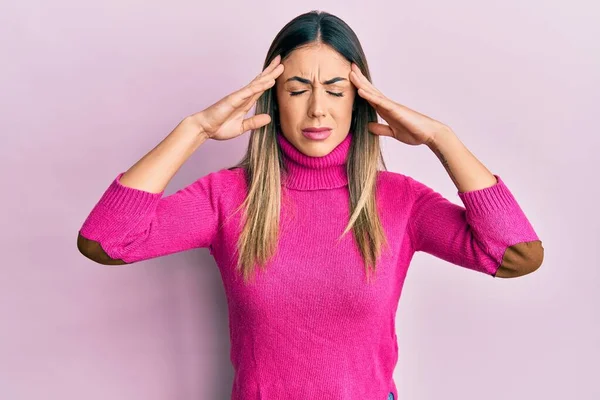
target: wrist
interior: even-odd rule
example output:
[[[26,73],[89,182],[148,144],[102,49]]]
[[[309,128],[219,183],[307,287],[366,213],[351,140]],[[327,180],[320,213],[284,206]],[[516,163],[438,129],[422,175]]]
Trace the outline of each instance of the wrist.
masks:
[[[186,126],[186,129],[190,129],[199,138],[205,140],[211,137],[205,132],[201,122],[202,118],[199,112],[186,117],[181,123]]]
[[[183,119],[171,133],[169,136],[177,137],[177,140],[182,140],[193,145],[194,149],[201,145],[209,138],[204,131],[191,116],[188,116]]]
[[[425,144],[432,150],[436,150],[443,146],[445,142],[446,143],[457,137],[452,130],[448,127],[444,126],[435,132]]]

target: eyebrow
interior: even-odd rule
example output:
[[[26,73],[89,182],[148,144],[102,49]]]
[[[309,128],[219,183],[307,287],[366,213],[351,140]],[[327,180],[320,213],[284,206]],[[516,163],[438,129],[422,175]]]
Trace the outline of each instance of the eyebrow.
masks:
[[[286,83],[292,81],[297,81],[306,84],[311,84],[311,81],[308,79],[302,78],[298,76],[295,76],[288,79],[283,83]],[[324,82],[322,83],[325,85],[330,85],[336,82],[341,81],[347,81],[347,79],[342,77],[336,77],[331,79]]]

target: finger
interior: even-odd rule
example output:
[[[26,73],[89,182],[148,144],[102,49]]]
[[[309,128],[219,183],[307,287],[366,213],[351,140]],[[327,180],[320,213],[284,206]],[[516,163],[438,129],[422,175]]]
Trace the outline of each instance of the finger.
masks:
[[[269,67],[266,68],[264,72],[259,75],[260,78],[257,82],[261,82],[260,79],[273,79],[276,82],[277,77],[283,72],[284,68],[282,64],[278,63],[277,57],[281,57],[278,55],[271,63]],[[261,90],[263,91],[257,93],[253,95],[243,107],[245,107],[249,110],[257,99],[261,96],[265,89]],[[279,65],[283,67],[279,68],[278,69]]]
[[[257,92],[252,95],[251,96],[241,107],[247,112],[263,94],[265,91],[275,85],[276,81],[277,80],[273,79],[269,81],[262,86],[259,86],[259,88]]]
[[[250,85],[243,88],[232,94],[230,100],[232,105],[236,108],[242,107],[249,100],[255,95],[258,94],[260,97],[260,94],[275,84],[275,79],[266,76]]]
[[[262,95],[264,92],[265,91],[261,91],[255,94],[248,100],[242,106],[242,110],[246,113],[251,109],[256,102]]]
[[[365,84],[370,85],[371,83],[362,72],[358,66],[354,62],[352,65],[351,72],[355,72],[354,73],[358,79],[360,81]]]
[[[394,105],[390,100],[383,96],[373,93],[368,90],[363,88],[358,88],[357,93],[363,98],[364,98],[375,107],[379,107],[391,111]]]
[[[281,57],[280,55],[277,55],[262,72],[257,75],[249,84],[249,85],[253,83],[255,81],[266,75],[270,74],[280,63]]]
[[[281,55],[278,54],[275,58],[273,58],[267,67],[263,72],[269,73],[279,65],[281,61]]]
[[[246,93],[242,94],[243,98],[239,107],[241,107],[247,111],[248,111],[263,93],[266,90],[273,86],[276,82],[276,78],[282,73],[284,69],[282,64],[277,64],[272,70],[255,82],[250,84],[249,87],[251,91]],[[243,90],[247,88],[241,89]]]
[[[283,72],[285,68],[284,68],[283,64],[279,64],[275,63],[273,69],[265,74],[265,79],[273,79],[273,84],[277,83],[277,79]],[[267,85],[267,87],[265,88],[260,92],[254,95],[250,101],[250,105],[248,108],[249,110],[257,99],[261,96],[263,92],[272,86],[273,85]],[[281,68],[278,67],[281,66]]]
[[[261,127],[266,125],[271,122],[271,117],[267,114],[259,114],[246,119],[242,123],[242,130],[241,134],[247,131],[257,129]]]
[[[376,92],[372,86],[373,85],[369,85],[368,80],[366,83],[363,76],[363,78],[362,78],[356,73],[353,71],[351,71],[350,76],[352,82],[357,88],[358,89],[362,89],[364,93],[365,92],[368,92],[374,94]]]
[[[267,68],[246,86],[231,94],[228,100],[236,109],[240,107],[245,107],[249,110],[261,94],[267,89],[275,84],[275,79],[283,72],[284,68],[280,61],[281,58],[279,54],[272,61]]]
[[[275,79],[283,72],[284,68],[282,64],[279,64],[273,68],[273,69],[258,76],[258,77],[243,88],[239,90],[242,91],[247,88],[255,89],[257,85],[260,87],[264,87],[265,82],[269,82],[275,83]],[[246,93],[247,97],[253,94]]]
[[[362,72],[358,66],[354,62],[352,65],[352,69],[351,74],[351,76],[353,71],[354,73],[354,77],[360,82],[361,86],[369,89],[373,92],[378,94],[382,96],[384,96],[382,92],[376,88],[373,84]]]
[[[353,63],[353,68],[350,74],[354,79],[358,81],[358,87],[362,87],[366,89],[368,88],[370,90],[383,96],[383,93],[376,88],[362,73],[358,67],[354,64]]]

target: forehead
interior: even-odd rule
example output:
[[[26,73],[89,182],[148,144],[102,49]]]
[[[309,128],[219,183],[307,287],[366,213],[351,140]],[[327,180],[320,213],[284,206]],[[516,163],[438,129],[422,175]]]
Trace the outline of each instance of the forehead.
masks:
[[[283,74],[278,77],[278,80],[285,83],[291,77],[297,76],[311,80],[314,83],[322,83],[336,77],[343,77],[349,80],[349,74],[351,70],[351,63],[329,46],[323,44],[319,44],[297,49],[290,53],[286,59],[281,62],[285,66]],[[338,83],[343,83],[346,81],[338,81]],[[293,83],[298,81],[289,81]]]

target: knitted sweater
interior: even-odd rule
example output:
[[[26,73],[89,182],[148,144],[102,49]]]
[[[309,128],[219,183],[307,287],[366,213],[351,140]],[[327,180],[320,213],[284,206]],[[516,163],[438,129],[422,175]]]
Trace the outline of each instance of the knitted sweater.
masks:
[[[236,270],[235,243],[239,235],[240,212],[226,221],[232,211],[244,198],[247,189],[243,169],[224,169],[207,174],[169,197],[120,185],[121,172],[108,187],[81,227],[80,235],[99,242],[110,257],[132,263],[194,248],[209,248],[222,277],[228,304],[231,348],[230,357],[235,373],[231,396],[233,400],[263,399],[386,400],[390,393],[398,400],[397,389],[392,375],[398,358],[395,316],[407,270],[415,251],[426,252],[456,265],[494,276],[508,247],[517,243],[539,239],[514,197],[499,176],[495,185],[484,189],[458,194],[465,207],[452,203],[427,186],[403,174],[379,170],[376,186],[376,199],[382,223],[390,245],[378,263],[375,279],[367,283],[362,259],[350,231],[339,243],[335,243],[350,217],[348,183],[345,165],[352,138],[351,132],[333,151],[322,157],[305,156],[278,132],[277,138],[289,173],[282,181],[284,194],[290,201],[283,202],[277,253],[262,272],[258,268],[254,283],[246,285]]]

